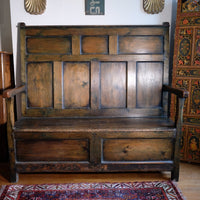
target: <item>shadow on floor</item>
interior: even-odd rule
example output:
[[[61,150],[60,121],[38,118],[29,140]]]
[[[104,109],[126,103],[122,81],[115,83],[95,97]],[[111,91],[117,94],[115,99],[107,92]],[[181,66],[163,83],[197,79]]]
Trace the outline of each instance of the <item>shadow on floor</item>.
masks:
[[[9,164],[7,163],[0,163],[0,179],[6,179],[1,181],[9,181]]]

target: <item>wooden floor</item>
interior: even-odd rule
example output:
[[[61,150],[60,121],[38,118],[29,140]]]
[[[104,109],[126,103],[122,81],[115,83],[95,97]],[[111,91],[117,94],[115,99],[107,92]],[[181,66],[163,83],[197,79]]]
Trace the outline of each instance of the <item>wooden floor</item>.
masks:
[[[117,182],[144,181],[167,180],[170,178],[170,173],[167,172],[163,173],[119,173],[87,174],[20,174],[18,184],[34,184],[49,183],[53,183],[86,182]],[[181,163],[180,170],[180,179],[177,184],[180,189],[187,200],[200,200],[200,165],[196,164]],[[8,176],[7,165],[2,165],[1,163],[0,168],[0,185],[10,184],[7,179]]]

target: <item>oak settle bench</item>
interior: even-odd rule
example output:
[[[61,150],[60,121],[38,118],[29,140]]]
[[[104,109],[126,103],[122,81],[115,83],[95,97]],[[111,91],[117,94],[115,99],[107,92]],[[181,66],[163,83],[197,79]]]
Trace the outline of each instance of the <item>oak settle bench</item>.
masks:
[[[169,24],[150,26],[27,26],[22,23],[19,27],[20,31],[21,75],[21,86],[5,91],[3,95],[7,100],[8,118],[8,125],[7,132],[10,160],[10,180],[16,183],[18,173],[63,172],[122,172],[145,171],[171,171],[171,179],[178,181],[179,173],[179,148],[184,100],[188,92],[169,87],[169,80]],[[175,122],[169,120],[169,93],[175,93],[178,98],[177,116]],[[14,97],[18,93],[21,104],[17,119],[14,116]]]

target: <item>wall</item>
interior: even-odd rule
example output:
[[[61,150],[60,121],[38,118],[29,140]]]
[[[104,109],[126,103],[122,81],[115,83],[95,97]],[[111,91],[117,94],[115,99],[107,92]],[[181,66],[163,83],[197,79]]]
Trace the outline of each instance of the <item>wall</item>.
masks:
[[[12,47],[11,30],[11,26],[10,9],[10,5],[9,0],[1,0],[0,7],[0,51],[3,51],[12,52]]]
[[[174,0],[165,0],[165,7],[162,13],[152,15],[144,12],[143,7],[143,0],[105,0],[105,15],[101,16],[93,16],[85,15],[85,9],[84,5],[86,0],[57,0],[59,1],[51,0],[47,0],[47,4],[46,11],[41,15],[31,15],[25,11],[24,6],[24,0],[10,0],[11,16],[12,33],[13,45],[14,63],[16,69],[17,61],[17,24],[20,22],[24,22],[28,25],[127,25],[150,24],[161,24],[164,22],[171,22],[172,2]]]

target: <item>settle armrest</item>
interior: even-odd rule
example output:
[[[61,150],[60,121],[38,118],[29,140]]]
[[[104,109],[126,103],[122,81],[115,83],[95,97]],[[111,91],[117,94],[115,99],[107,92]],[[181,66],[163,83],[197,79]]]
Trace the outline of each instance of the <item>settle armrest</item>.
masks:
[[[189,92],[185,90],[171,87],[172,86],[163,85],[163,91],[167,91],[176,95],[180,98],[187,98],[189,94]]]
[[[17,94],[25,91],[25,85],[21,86],[20,86],[16,88],[10,89],[5,90],[3,93],[3,98],[9,98],[13,97]]]

